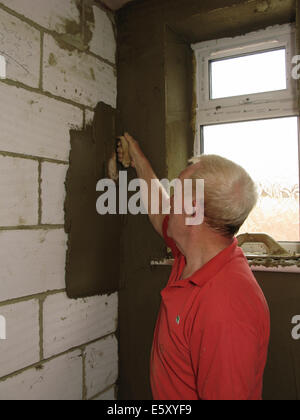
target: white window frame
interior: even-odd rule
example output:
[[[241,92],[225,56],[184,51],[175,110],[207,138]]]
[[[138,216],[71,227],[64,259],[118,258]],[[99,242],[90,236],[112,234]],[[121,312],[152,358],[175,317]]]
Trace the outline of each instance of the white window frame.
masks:
[[[286,24],[271,27],[234,38],[227,38],[192,44],[196,60],[196,126],[194,144],[194,156],[199,156],[203,153],[202,146],[202,127],[209,125],[276,118],[297,116],[300,129],[299,112],[297,94],[297,81],[292,78],[292,72],[294,65],[291,61],[296,54],[296,30],[294,24]],[[278,91],[250,94],[217,99],[210,99],[210,61],[236,57],[251,53],[286,48],[287,89]],[[300,242],[282,242],[291,252],[300,252]]]
[[[196,116],[196,134],[194,152],[195,156],[199,156],[201,152],[200,148],[201,126],[222,123],[247,121],[288,116],[298,116],[299,112],[297,104],[297,81],[292,78],[292,59],[296,54],[296,32],[293,24],[270,27],[270,28],[235,38],[228,38],[200,43],[192,45],[196,59],[196,89],[197,93]],[[220,59],[234,57],[241,55],[275,49],[286,48],[287,89],[278,91],[244,95],[218,99],[210,99],[209,66],[210,61]]]

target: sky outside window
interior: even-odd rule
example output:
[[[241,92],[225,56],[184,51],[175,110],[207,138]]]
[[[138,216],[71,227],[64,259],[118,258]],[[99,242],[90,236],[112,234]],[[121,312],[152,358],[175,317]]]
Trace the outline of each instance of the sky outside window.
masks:
[[[243,166],[257,184],[259,192],[259,203],[239,233],[266,233],[279,241],[300,241],[299,228],[299,168],[298,123],[297,117],[282,118],[238,123],[205,126],[203,132],[205,154],[216,154],[229,159]]]
[[[286,66],[286,49],[280,49],[271,51],[253,54],[227,59],[218,60],[210,62],[211,76],[211,99],[228,98],[228,97],[259,93],[271,91],[277,91],[287,89]]]

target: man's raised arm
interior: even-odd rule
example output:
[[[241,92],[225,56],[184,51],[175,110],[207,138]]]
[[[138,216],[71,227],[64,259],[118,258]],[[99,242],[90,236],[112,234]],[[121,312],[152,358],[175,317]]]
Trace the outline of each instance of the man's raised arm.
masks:
[[[162,225],[165,216],[162,212],[162,200],[169,200],[169,197],[153,170],[150,163],[142,151],[137,141],[126,132],[125,135],[120,137],[120,139],[127,141],[129,148],[129,153],[131,161],[131,166],[136,169],[138,178],[146,181],[148,188],[148,197],[142,196],[143,203],[148,212],[150,220],[156,231],[163,237]],[[158,209],[158,214],[152,214],[151,201],[159,198]],[[118,144],[118,160],[122,162],[124,155],[121,140]],[[156,197],[152,197],[151,191],[159,192]],[[155,185],[155,189],[153,190],[153,185]]]

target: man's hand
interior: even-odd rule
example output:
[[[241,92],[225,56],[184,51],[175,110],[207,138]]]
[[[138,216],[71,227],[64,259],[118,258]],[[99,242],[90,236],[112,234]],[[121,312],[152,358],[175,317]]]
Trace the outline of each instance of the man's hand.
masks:
[[[168,199],[168,195],[159,181],[154,172],[151,165],[142,151],[137,141],[131,136],[127,133],[125,133],[124,136],[119,137],[121,141],[118,143],[117,154],[118,161],[122,163],[124,156],[124,151],[122,146],[122,142],[126,141],[128,144],[128,150],[131,162],[131,166],[136,169],[137,173],[139,179],[146,181],[148,188],[148,194],[142,196],[142,200],[146,209],[148,209],[148,214],[151,222],[158,233],[163,236],[162,226],[165,215],[162,214],[161,209],[158,214],[151,214],[151,206],[152,198],[151,194],[152,190],[152,182],[156,183],[159,194],[159,203],[162,203],[162,196],[165,200]]]
[[[127,133],[125,133],[124,136],[119,137],[120,141],[118,143],[117,153],[118,155],[118,162],[122,162],[124,158],[124,151],[123,149],[121,140],[127,142],[128,146],[128,149],[131,162],[131,166],[134,168],[137,168],[140,162],[145,159],[145,157],[137,141],[131,136]]]

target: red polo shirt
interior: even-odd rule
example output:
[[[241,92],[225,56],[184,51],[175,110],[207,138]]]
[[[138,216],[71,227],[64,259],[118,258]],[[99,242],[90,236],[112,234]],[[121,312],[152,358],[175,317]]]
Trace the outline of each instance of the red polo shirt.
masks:
[[[179,280],[185,266],[185,257],[180,253],[173,240],[167,237],[168,216],[164,219],[163,232],[167,244],[172,250],[175,260],[169,281],[165,289],[161,292],[162,302],[155,330],[152,350],[150,371],[152,392],[154,400],[260,400],[262,396],[263,375],[267,357],[270,332],[270,319],[268,306],[262,292],[253,275],[243,251],[238,247],[236,237],[231,245],[220,253],[189,278],[183,280]]]

